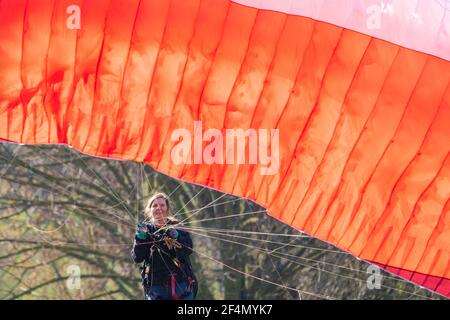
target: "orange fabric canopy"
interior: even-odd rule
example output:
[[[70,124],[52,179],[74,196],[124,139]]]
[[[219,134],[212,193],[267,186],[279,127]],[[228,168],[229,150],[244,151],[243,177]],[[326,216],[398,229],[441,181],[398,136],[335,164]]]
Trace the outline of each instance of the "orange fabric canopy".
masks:
[[[446,296],[450,296],[450,86],[450,61],[416,51],[364,34],[310,18],[248,7],[225,0],[94,0],[1,0],[0,8],[0,139],[29,144],[67,144],[89,155],[144,162],[168,175],[253,200],[268,209],[270,214],[295,228],[350,252],[357,257],[375,263]],[[176,143],[170,136],[177,128],[184,128],[193,133],[193,121],[201,121],[203,128],[279,129],[279,171],[274,175],[260,175],[261,164],[176,164],[171,159],[171,151]],[[81,30],[67,28],[67,8],[70,4],[81,7]]]

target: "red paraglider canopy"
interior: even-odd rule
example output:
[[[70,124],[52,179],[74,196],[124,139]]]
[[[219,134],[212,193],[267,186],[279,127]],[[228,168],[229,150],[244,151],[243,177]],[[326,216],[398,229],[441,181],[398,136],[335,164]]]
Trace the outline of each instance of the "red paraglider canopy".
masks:
[[[391,0],[388,4],[365,0],[354,0],[344,7],[337,1],[231,0],[84,0],[2,0],[0,8],[0,139],[29,144],[64,143],[90,155],[143,162],[171,176],[251,199],[267,208],[271,215],[292,226],[445,296],[450,296],[450,125],[450,18],[448,0]],[[257,136],[258,145],[243,145],[247,159],[236,159],[235,146],[221,143],[228,130],[246,134],[244,141]]]

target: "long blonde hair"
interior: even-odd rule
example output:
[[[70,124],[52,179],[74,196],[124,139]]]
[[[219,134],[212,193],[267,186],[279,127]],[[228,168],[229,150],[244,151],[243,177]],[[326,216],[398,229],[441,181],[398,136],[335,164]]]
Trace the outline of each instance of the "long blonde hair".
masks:
[[[171,215],[171,211],[170,200],[168,196],[164,193],[162,192],[158,192],[151,196],[147,203],[146,207],[145,207],[144,212],[147,221],[148,219],[153,222],[153,217],[151,214],[151,207],[153,203],[155,200],[160,198],[164,199],[167,207],[167,224],[178,223],[177,219],[175,219],[175,217]]]

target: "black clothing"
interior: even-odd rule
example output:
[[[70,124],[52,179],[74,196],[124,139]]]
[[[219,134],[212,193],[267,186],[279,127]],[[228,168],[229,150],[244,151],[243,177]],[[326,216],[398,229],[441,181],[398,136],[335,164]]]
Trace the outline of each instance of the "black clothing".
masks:
[[[159,232],[157,227],[152,224],[145,224],[148,230],[147,239],[143,240],[135,237],[132,253],[132,257],[135,263],[139,263],[144,262],[142,269],[143,286],[147,291],[149,287],[160,285],[166,286],[170,285],[171,279],[173,276],[177,282],[193,282],[195,292],[197,288],[197,283],[190,261],[189,256],[192,252],[193,243],[189,233],[181,230],[177,230],[179,234],[177,240],[181,247],[169,249],[166,245],[163,239],[165,232],[161,230]]]

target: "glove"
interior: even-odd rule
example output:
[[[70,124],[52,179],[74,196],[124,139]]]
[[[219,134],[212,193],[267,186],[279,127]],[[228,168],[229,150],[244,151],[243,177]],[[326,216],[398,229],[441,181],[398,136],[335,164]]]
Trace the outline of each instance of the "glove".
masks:
[[[169,227],[166,232],[166,234],[169,238],[176,239],[178,238],[179,234],[177,230],[173,227]]]
[[[146,225],[144,224],[139,224],[136,233],[136,237],[141,240],[147,240],[147,235],[148,229]]]

